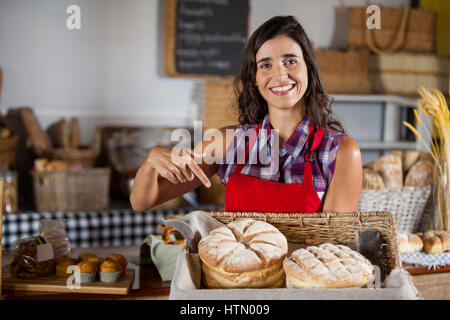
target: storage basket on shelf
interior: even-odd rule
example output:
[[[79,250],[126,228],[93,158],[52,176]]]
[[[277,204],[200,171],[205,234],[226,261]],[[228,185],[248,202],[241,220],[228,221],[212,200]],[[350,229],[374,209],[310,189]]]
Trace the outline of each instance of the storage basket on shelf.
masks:
[[[53,160],[60,160],[66,163],[67,165],[76,166],[78,165],[84,168],[90,168],[94,167],[95,162],[100,153],[101,149],[101,133],[98,129],[94,136],[94,138],[90,146],[74,148],[56,148],[52,149],[49,153],[49,158]]]
[[[3,167],[10,168],[15,161],[16,149],[17,145],[18,137],[6,123],[3,117],[0,114],[0,169]]]
[[[380,29],[368,29],[366,23],[369,15],[366,14],[366,7],[349,7],[349,26],[347,42],[349,48],[369,48],[378,53],[394,52],[399,50],[410,52],[433,53],[436,51],[436,13],[425,11],[421,9],[412,9],[408,6],[401,8],[380,7]]]
[[[355,94],[366,94],[371,92],[371,88],[368,76],[369,58],[369,50],[351,50],[347,51],[325,50],[316,50],[315,53],[317,62],[326,92],[330,93]]]
[[[99,210],[107,208],[109,203],[110,168],[90,168],[92,169],[74,170],[40,171],[33,171],[32,173],[34,184],[34,194],[36,206],[39,212],[70,212]]]
[[[358,211],[388,211],[393,213],[398,231],[412,233],[421,232],[425,232],[432,217],[433,212],[432,207],[432,186],[422,186],[416,187],[408,186],[400,188],[390,188],[379,190],[363,190],[360,199],[358,207]]]
[[[369,62],[369,79],[374,93],[385,94],[394,94],[414,96],[418,96],[417,90],[421,86],[429,88],[437,88],[447,96],[449,88],[449,75],[450,57],[430,54],[406,53],[398,53],[378,55],[371,55]]]

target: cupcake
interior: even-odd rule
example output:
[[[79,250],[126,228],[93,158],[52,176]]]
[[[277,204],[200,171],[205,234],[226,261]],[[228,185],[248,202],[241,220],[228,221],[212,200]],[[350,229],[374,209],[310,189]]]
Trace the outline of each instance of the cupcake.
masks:
[[[109,283],[118,281],[122,273],[123,268],[121,264],[116,261],[108,259],[104,261],[103,261],[100,266],[100,271],[99,273],[100,281],[105,282],[109,282]]]
[[[87,252],[83,253],[80,253],[79,255],[79,259],[82,261],[87,261],[89,258],[94,257],[98,257],[95,254]]]
[[[60,257],[56,259],[56,275],[59,277],[67,277],[71,275],[71,273],[67,273],[67,269],[70,265],[74,265],[77,263],[77,259],[72,258],[68,257]]]
[[[98,270],[98,266],[95,263],[84,261],[81,262],[76,265],[80,268],[80,279],[82,284],[85,283],[90,283],[95,281]]]
[[[105,260],[112,260],[118,262],[122,267],[122,272],[124,273],[126,272],[127,264],[127,259],[123,256],[119,254],[109,254],[106,258]]]
[[[101,257],[91,257],[87,259],[87,262],[90,262],[95,264],[99,267],[100,267],[101,263],[105,260]]]

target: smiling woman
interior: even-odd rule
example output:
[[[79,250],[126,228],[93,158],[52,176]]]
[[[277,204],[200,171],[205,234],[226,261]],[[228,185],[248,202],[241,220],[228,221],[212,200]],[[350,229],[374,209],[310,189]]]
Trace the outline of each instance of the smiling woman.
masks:
[[[215,158],[226,159],[219,164],[208,161],[193,161],[205,158],[206,154],[191,150],[182,162],[176,161],[171,157],[172,149],[161,147],[154,148],[138,171],[130,199],[134,209],[144,210],[194,189],[203,184],[210,187],[209,177],[217,173],[225,186],[225,210],[245,212],[296,212],[309,213],[321,211],[348,212],[357,210],[362,184],[362,167],[360,150],[355,141],[346,135],[340,122],[333,118],[332,99],[325,94],[311,44],[304,30],[293,16],[276,16],[267,21],[252,34],[245,47],[240,71],[234,82],[234,88],[237,98],[240,124],[234,130],[234,139],[224,139],[223,148],[215,148]],[[269,161],[253,161],[255,157],[262,150],[266,150]],[[203,141],[198,147],[205,149],[213,142]],[[245,153],[244,162],[238,161],[237,154]],[[227,128],[221,128],[223,136],[228,135]],[[268,165],[271,169],[275,165],[275,170],[266,170]]]

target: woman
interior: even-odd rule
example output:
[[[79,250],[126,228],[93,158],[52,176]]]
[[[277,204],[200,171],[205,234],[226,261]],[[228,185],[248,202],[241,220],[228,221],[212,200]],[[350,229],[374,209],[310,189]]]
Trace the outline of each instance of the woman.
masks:
[[[222,150],[227,150],[227,154],[215,149],[215,158],[231,158],[227,155],[245,148],[245,164],[228,163],[220,164],[198,164],[197,160],[206,155],[192,151],[180,161],[171,157],[172,147],[154,147],[138,171],[130,198],[134,210],[145,210],[197,188],[203,183],[206,187],[210,186],[209,178],[217,173],[225,185],[225,211],[287,212],[345,212],[356,211],[362,187],[362,167],[361,154],[356,142],[345,134],[341,123],[333,119],[330,99],[325,95],[311,44],[301,25],[291,16],[276,16],[264,23],[251,36],[244,50],[241,69],[234,84],[238,100],[239,118],[240,125],[236,128],[234,144],[225,140]],[[248,157],[258,151],[262,142],[267,148],[270,162],[279,164],[275,170],[267,170],[267,164],[250,162]],[[276,131],[279,135],[279,151],[273,148],[273,137],[277,139]],[[200,147],[206,148],[210,142],[203,141]],[[251,137],[249,141],[244,138],[249,131]],[[258,134],[262,128],[266,131],[265,135]],[[221,128],[224,137],[227,128]]]

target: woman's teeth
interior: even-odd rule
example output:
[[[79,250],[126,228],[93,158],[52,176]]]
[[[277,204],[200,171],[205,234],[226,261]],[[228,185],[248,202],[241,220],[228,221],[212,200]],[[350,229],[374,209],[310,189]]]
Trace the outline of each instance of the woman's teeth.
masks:
[[[271,88],[272,91],[279,92],[287,91],[293,88],[294,84],[290,84],[290,85],[283,86],[281,87],[277,87]]]

